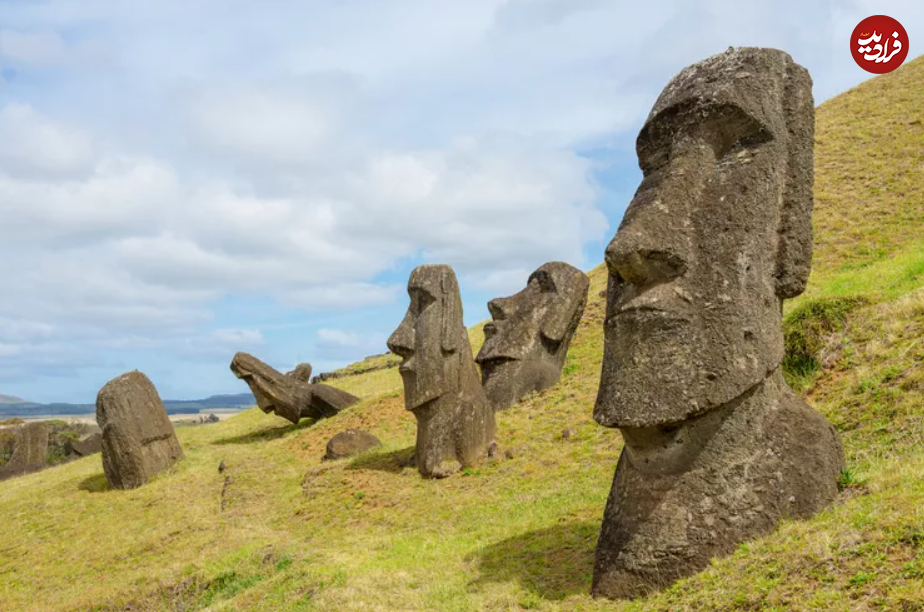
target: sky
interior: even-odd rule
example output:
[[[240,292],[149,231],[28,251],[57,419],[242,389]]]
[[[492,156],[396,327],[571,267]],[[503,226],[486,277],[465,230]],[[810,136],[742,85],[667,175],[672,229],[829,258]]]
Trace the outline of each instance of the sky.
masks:
[[[0,0],[0,392],[42,402],[92,403],[101,385],[127,370],[148,373],[165,399],[190,399],[248,390],[227,368],[235,351],[249,351],[284,372],[307,360],[320,373],[386,350],[385,341],[404,315],[408,274],[419,263],[449,263],[460,277],[466,325],[486,319],[488,299],[519,291],[532,269],[558,259],[588,271],[599,263],[640,178],[634,151],[635,137],[658,93],[681,68],[735,45],[783,48],[811,71],[817,103],[870,78],[851,58],[848,39],[859,20],[877,13],[900,20],[910,37],[909,62],[924,39],[924,3],[917,1],[724,0],[623,2],[616,0],[262,0]]]

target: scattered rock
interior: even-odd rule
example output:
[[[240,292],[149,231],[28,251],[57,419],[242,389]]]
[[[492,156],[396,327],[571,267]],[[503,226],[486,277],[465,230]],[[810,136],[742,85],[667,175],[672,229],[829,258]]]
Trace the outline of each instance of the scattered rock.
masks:
[[[321,460],[336,460],[353,456],[364,452],[382,445],[379,439],[364,430],[353,429],[349,429],[333,436],[328,442],[326,446],[326,453]]]
[[[278,558],[274,551],[270,547],[264,554],[261,561],[263,565],[270,565],[275,564],[278,560]]]
[[[38,471],[44,468],[46,463],[48,443],[48,426],[42,422],[33,422],[18,426],[17,432],[13,442],[13,452],[9,461],[0,467],[0,481]]]
[[[82,457],[88,456],[93,454],[100,453],[102,448],[102,433],[94,433],[71,443],[71,448],[74,453]]]
[[[218,471],[219,473],[223,473],[227,468],[226,462],[223,459],[218,466]]]
[[[515,458],[519,453],[519,449],[516,449],[510,448],[505,451],[505,458],[509,460],[511,460]]]
[[[571,438],[573,434],[573,429],[571,428],[567,428],[561,431],[561,437],[563,440],[567,440]]]
[[[121,489],[129,489],[141,486],[156,474],[169,468],[184,456],[159,395],[148,377],[136,370],[111,380],[98,393],[96,419],[102,430],[102,450],[104,470],[111,487]]]
[[[463,466],[458,461],[452,460],[444,461],[431,470],[430,477],[436,479],[441,479],[446,478],[460,471]]]

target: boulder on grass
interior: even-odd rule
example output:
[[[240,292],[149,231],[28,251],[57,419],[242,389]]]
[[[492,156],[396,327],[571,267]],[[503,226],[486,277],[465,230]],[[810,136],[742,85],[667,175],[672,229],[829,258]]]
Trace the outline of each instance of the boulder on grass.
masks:
[[[133,371],[116,378],[107,383],[98,394],[96,420],[102,431],[102,445],[103,465],[108,481],[113,488],[130,489],[143,485],[155,475],[169,468],[184,456],[163,404],[152,382],[141,372]]]
[[[48,439],[48,426],[42,422],[35,422],[19,426],[13,445],[13,453],[9,461],[4,465],[0,467],[0,481],[40,470],[46,466]]]
[[[353,456],[382,445],[379,439],[364,430],[349,429],[335,435],[328,443],[326,449],[326,453],[322,460],[335,460]]]

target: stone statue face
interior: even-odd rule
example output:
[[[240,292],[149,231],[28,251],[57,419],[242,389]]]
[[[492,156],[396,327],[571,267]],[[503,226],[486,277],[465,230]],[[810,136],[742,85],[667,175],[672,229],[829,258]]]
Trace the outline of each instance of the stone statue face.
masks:
[[[525,288],[512,296],[492,300],[488,305],[493,320],[484,327],[485,342],[475,360],[481,365],[485,390],[495,405],[509,405],[531,391],[547,387],[558,380],[570,340],[579,320],[586,302],[588,279],[580,270],[561,262],[552,262],[543,265],[531,274]]]
[[[649,427],[675,424],[731,401],[765,378],[782,361],[781,301],[803,291],[810,267],[812,151],[811,81],[806,71],[790,61],[786,70],[758,66],[765,58],[742,52],[734,62],[725,57],[720,70],[704,61],[681,72],[662,93],[639,136],[637,148],[643,179],[605,256],[609,272],[603,373],[594,416],[601,424],[616,427]]]
[[[408,292],[411,301],[404,319],[386,343],[391,351],[403,358],[399,371],[403,379],[407,409],[414,410],[444,395],[457,392],[459,385],[459,360],[453,358],[459,349],[463,328],[461,303],[457,281],[451,267],[443,265],[422,265],[413,271],[408,282]]]

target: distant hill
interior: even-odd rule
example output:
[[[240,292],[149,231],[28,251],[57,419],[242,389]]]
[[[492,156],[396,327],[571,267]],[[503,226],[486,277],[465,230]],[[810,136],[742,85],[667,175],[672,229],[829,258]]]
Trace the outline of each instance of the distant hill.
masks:
[[[43,404],[28,402],[9,396],[0,396],[4,398],[11,398],[14,402],[6,401],[0,402],[0,418],[19,417],[26,417],[36,415],[75,415],[95,413],[95,404],[79,404],[59,403]],[[196,414],[204,410],[235,408],[245,409],[256,404],[255,399],[251,393],[243,393],[230,395],[215,395],[204,399],[192,400],[165,400],[164,404],[168,414]]]
[[[27,401],[15,396],[7,395],[0,394],[0,404],[16,404],[27,403]]]

